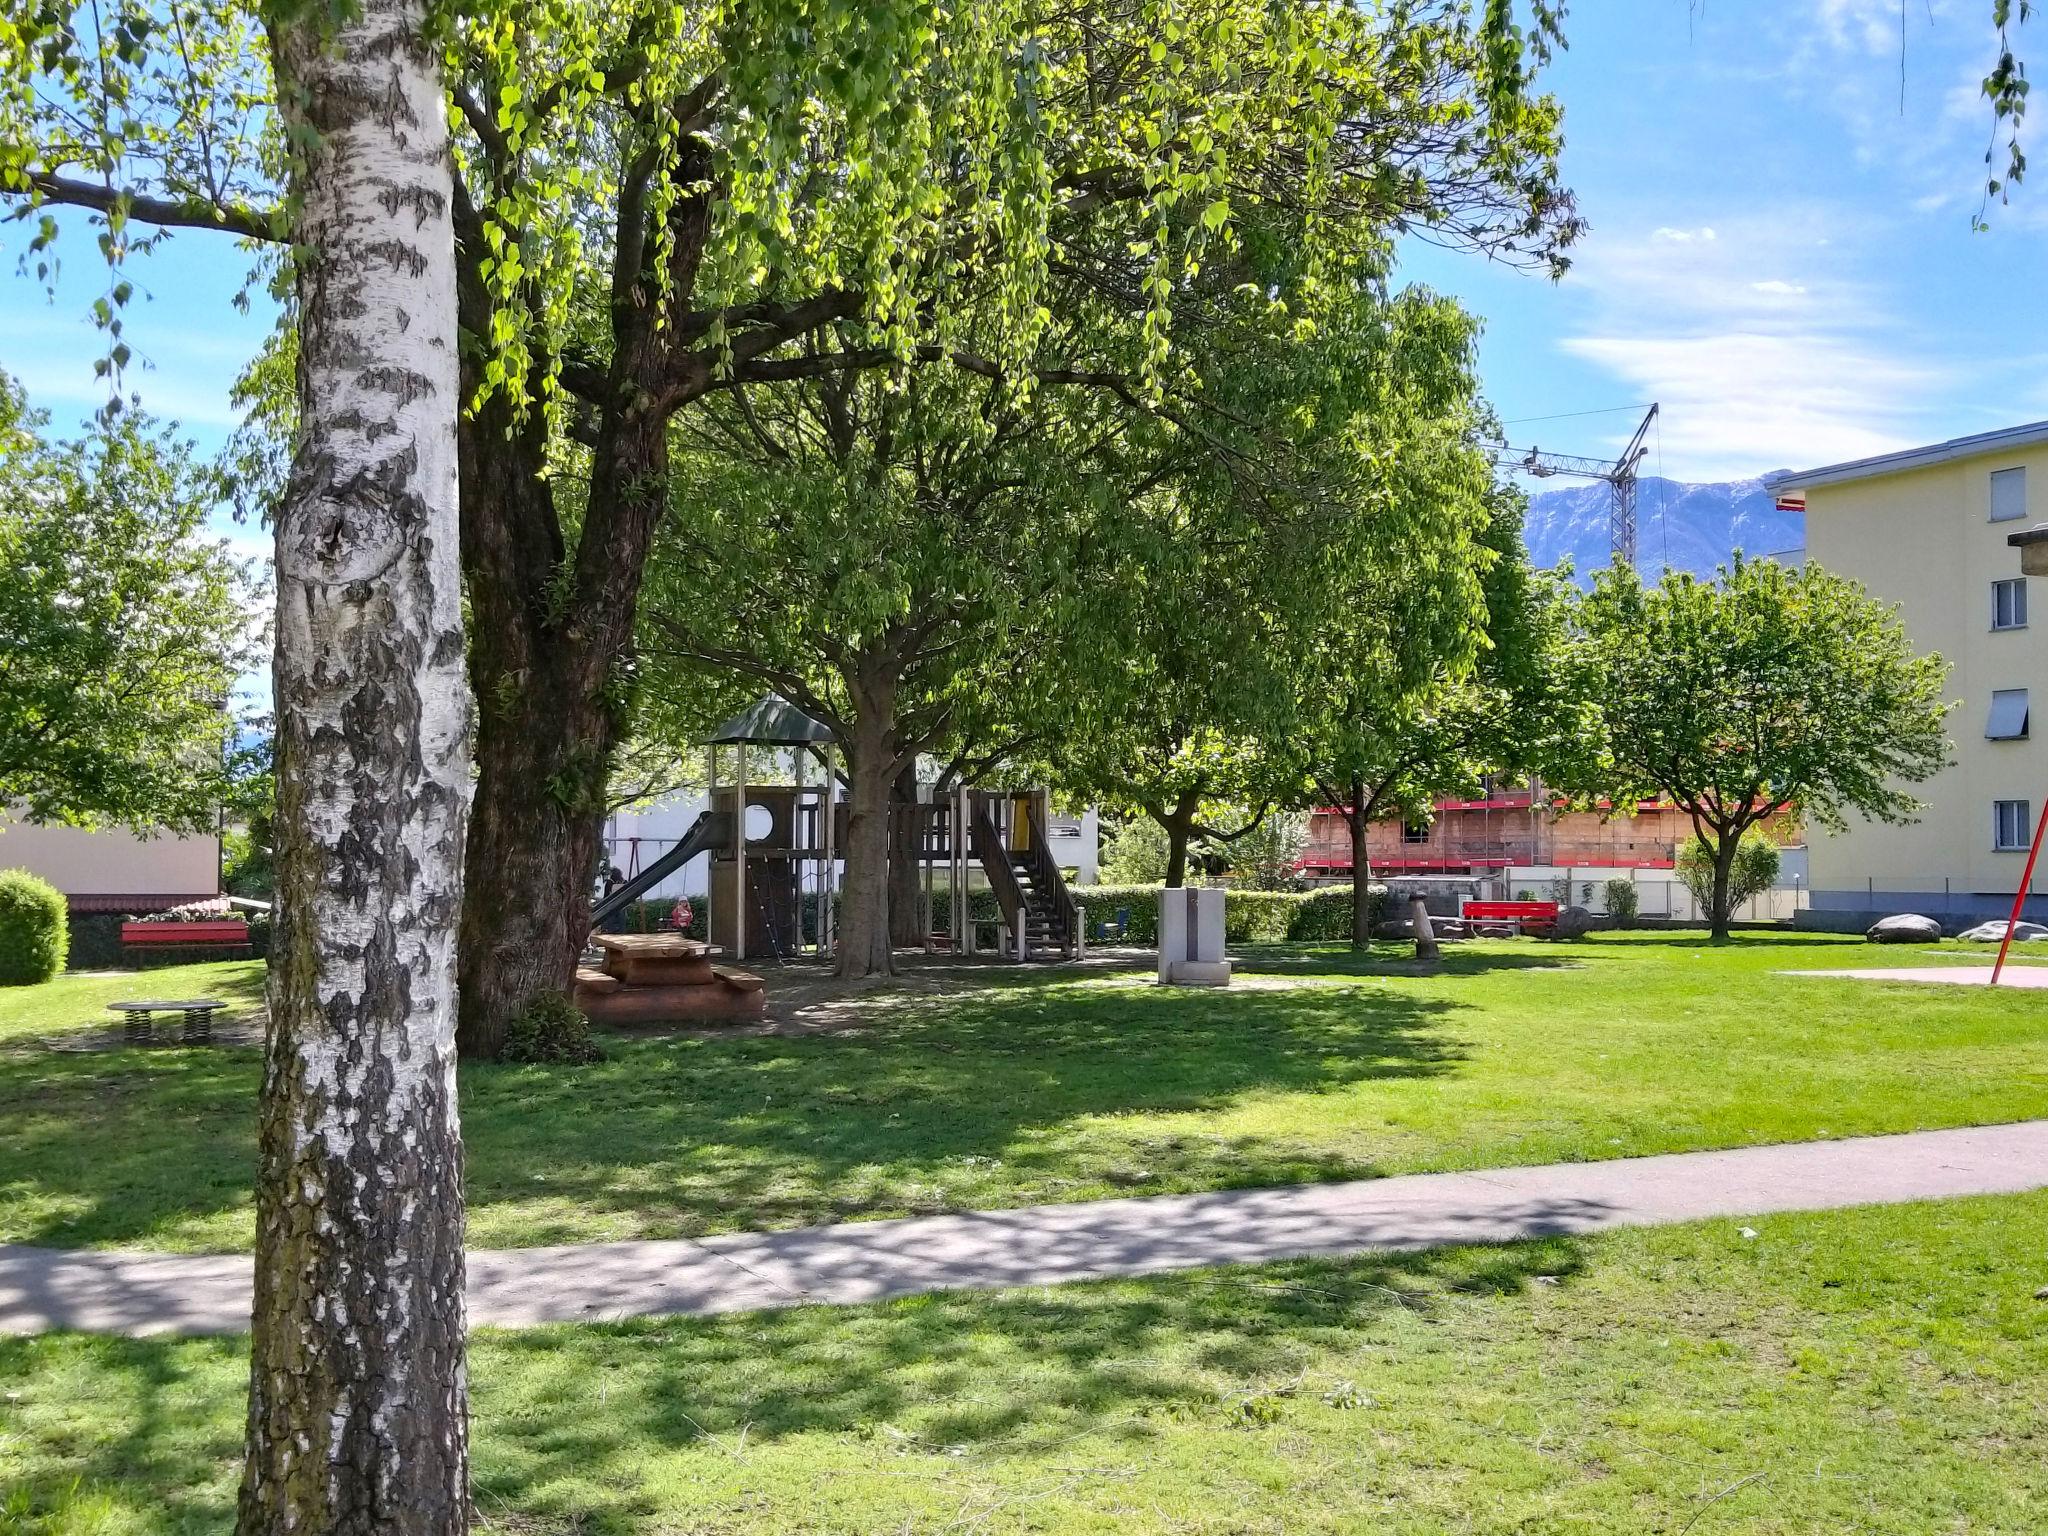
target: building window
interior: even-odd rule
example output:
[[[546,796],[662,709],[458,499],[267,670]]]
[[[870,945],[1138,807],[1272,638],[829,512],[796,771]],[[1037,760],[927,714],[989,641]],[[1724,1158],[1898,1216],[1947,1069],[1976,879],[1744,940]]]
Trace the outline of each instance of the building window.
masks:
[[[2023,466],[1993,472],[1990,477],[1990,521],[2022,520],[2026,515],[2027,505],[2026,471]]]
[[[1413,845],[1423,845],[1429,842],[1431,829],[1428,823],[1405,823],[1403,827],[1403,843]]]
[[[2028,690],[2024,689],[1995,690],[1991,696],[1985,734],[1988,740],[2024,740],[2029,734]]]
[[[2030,802],[2026,800],[2000,800],[1994,802],[1994,849],[1998,851],[2023,851],[2028,847],[2030,828]]]
[[[1992,584],[1994,630],[2022,629],[2027,627],[2027,583],[2024,577],[1995,580]]]

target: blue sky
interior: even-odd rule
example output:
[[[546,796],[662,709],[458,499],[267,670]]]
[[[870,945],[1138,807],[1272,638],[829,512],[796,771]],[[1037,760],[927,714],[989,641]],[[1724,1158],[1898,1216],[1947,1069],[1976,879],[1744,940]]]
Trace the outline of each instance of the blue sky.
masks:
[[[2048,306],[2041,297],[2048,233],[2048,173],[1990,212],[1991,232],[1973,233],[1991,125],[1978,85],[1994,54],[1988,0],[1906,0],[1902,50],[1900,0],[1586,0],[1567,18],[1572,45],[1547,78],[1566,106],[1566,176],[1593,227],[1568,278],[1556,285],[1450,253],[1410,249],[1408,275],[1458,296],[1487,319],[1482,373],[1501,416],[1511,419],[1661,400],[1661,465],[1674,479],[1723,479],[1831,461],[2048,416]],[[1640,411],[1510,426],[1511,440],[1568,452],[1617,451]],[[2037,21],[2020,34],[2027,52],[2048,56],[2048,26]]]
[[[1405,275],[1457,295],[1486,319],[1483,379],[1515,441],[1568,452],[1613,451],[1635,423],[1631,411],[1552,421],[1517,420],[1661,400],[1665,409],[1649,470],[1682,479],[1721,479],[1817,463],[2048,416],[2048,306],[2040,297],[2048,239],[2048,171],[1993,217],[1989,234],[1971,232],[1991,123],[1976,90],[1991,56],[1990,0],[1907,0],[1902,51],[1900,0],[1579,0],[1568,19],[1572,44],[1547,77],[1567,108],[1566,173],[1593,228],[1562,284],[1417,245],[1404,254]],[[128,379],[150,410],[179,419],[205,449],[219,445],[232,425],[227,387],[267,330],[268,315],[232,309],[250,259],[223,237],[182,233],[131,267],[142,294],[128,329],[145,362]],[[106,280],[88,239],[71,239],[56,303],[13,267],[25,234],[0,225],[0,360],[63,425],[87,416],[101,397],[91,368],[103,345],[84,315]],[[2029,50],[2048,58],[2048,24],[2022,33]]]

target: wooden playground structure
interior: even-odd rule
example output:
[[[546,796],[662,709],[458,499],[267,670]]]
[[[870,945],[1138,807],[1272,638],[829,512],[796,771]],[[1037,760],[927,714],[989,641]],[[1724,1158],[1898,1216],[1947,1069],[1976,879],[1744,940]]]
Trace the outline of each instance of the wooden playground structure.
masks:
[[[591,912],[598,931],[700,855],[708,856],[706,943],[672,931],[641,934],[592,933],[604,965],[579,972],[576,1001],[593,1019],[654,1023],[689,1019],[757,1017],[763,1006],[761,978],[714,962],[719,959],[785,961],[832,954],[849,811],[836,743],[826,726],[771,693],[705,737],[708,807],[672,847],[618,884]],[[889,858],[915,864],[922,950],[1030,961],[1079,954],[1082,919],[1047,841],[1051,817],[1048,791],[919,786],[918,800],[890,802]],[[985,889],[994,899],[993,917],[977,899]]]

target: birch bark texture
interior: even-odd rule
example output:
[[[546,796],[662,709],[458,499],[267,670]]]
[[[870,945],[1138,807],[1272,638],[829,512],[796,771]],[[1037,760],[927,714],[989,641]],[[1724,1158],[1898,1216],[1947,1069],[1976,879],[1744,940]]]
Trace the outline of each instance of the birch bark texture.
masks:
[[[456,961],[472,730],[459,585],[456,435],[459,396],[450,154],[443,93],[419,0],[286,0],[271,24],[271,45],[293,152],[301,426],[289,486],[276,520],[278,891],[270,980],[271,1026],[262,1094],[253,1359],[239,1532],[448,1533],[468,1528],[462,1160],[455,1080]]]

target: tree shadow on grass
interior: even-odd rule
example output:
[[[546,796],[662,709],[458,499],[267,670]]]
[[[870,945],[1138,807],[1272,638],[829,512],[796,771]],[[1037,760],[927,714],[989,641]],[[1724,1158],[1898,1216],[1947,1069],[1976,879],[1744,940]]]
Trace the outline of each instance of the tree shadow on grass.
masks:
[[[0,1204],[9,1240],[65,1247],[143,1240],[175,1227],[202,1224],[250,1207],[262,1062],[259,1050],[214,1048],[0,1054]]]
[[[668,1235],[795,1226],[859,1217],[1076,1199],[1123,1190],[1150,1192],[1371,1177],[1373,1165],[1304,1143],[1154,1124],[1120,1128],[1119,1117],[1217,1112],[1260,1092],[1324,1092],[1371,1080],[1429,1078],[1455,1069],[1464,1053],[1443,1027],[1460,1005],[1378,989],[1314,987],[1216,992],[1088,983],[981,993],[889,1011],[862,1032],[826,1036],[620,1043],[609,1061],[575,1075],[540,1069],[467,1069],[464,1110],[473,1214],[499,1203],[533,1205],[546,1242],[547,1209],[634,1215],[638,1231]]]
[[[1512,1297],[1543,1280],[1569,1285],[1587,1262],[1580,1241],[1552,1239],[1509,1245],[1266,1265],[1033,1290],[929,1295],[891,1303],[476,1334],[470,1367],[477,1506],[494,1529],[547,1533],[645,1530],[650,1519],[687,1521],[688,1511],[657,1508],[655,1457],[700,1450],[721,1463],[796,1437],[816,1437],[870,1458],[899,1457],[922,1478],[1050,1454],[1080,1435],[1104,1435],[1140,1444],[1186,1424],[1247,1428],[1339,1387],[1332,1364],[1365,1348],[1414,1349],[1418,1334],[1476,1297]],[[166,1341],[53,1335],[0,1341],[0,1373],[14,1391],[0,1419],[21,1459],[11,1487],[37,1517],[106,1495],[143,1529],[172,1532],[223,1530],[231,1517],[246,1386],[246,1337]],[[753,1497],[762,1524],[803,1528],[803,1508],[762,1509],[759,1498],[803,1499],[807,1490],[780,1476]],[[831,1476],[829,1452],[814,1475]]]
[[[1315,947],[1251,945],[1232,951],[1240,973],[1254,975],[1291,975],[1349,977],[1364,979],[1441,976],[1460,977],[1485,975],[1494,972],[1565,970],[1580,967],[1588,957],[1580,946],[1543,944],[1530,940],[1525,948],[1475,947],[1467,941],[1447,941],[1442,944],[1442,960],[1433,964],[1415,962],[1412,943],[1379,942],[1363,955],[1342,944]]]
[[[1063,984],[993,989],[885,1008],[869,1029],[830,1036],[608,1040],[609,1059],[582,1069],[465,1064],[461,1079],[473,1241],[479,1245],[790,1227],[867,1216],[1077,1199],[1102,1194],[1270,1185],[1373,1176],[1375,1166],[1299,1141],[1142,1124],[1122,1130],[1119,1117],[1218,1111],[1260,1092],[1321,1092],[1371,1080],[1429,1078],[1455,1069],[1463,1053],[1444,1028],[1461,1005],[1357,985],[1210,992],[1152,988],[1098,975]],[[0,1056],[0,1211],[11,1239],[65,1247],[112,1243],[221,1247],[246,1244],[260,1059],[254,1051],[133,1051]]]
[[[975,1459],[1036,1457],[1089,1433],[1142,1442],[1186,1421],[1233,1428],[1248,1425],[1247,1402],[1318,1396],[1335,1384],[1313,1378],[1320,1361],[1356,1354],[1367,1336],[1400,1338],[1471,1295],[1509,1296],[1545,1280],[1565,1284],[1584,1267],[1583,1246],[1567,1238],[1514,1245],[1192,1272],[1143,1280],[978,1295],[954,1293],[859,1309],[819,1308],[491,1336],[478,1361],[479,1484],[488,1502],[534,1514],[630,1521],[655,1514],[637,1477],[645,1452],[763,1446],[794,1436],[856,1437],[878,1454]],[[608,1383],[603,1414],[575,1411],[595,1382]]]

